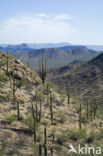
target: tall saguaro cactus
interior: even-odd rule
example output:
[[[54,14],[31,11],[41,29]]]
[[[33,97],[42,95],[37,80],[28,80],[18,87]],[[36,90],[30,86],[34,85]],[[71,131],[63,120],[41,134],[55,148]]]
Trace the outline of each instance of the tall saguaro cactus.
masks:
[[[47,156],[48,155],[47,144],[47,130],[45,125],[44,130],[44,156]]]
[[[98,110],[97,103],[96,99],[94,99],[94,100],[93,106],[94,114],[94,119],[96,118],[97,108]]]
[[[20,119],[20,105],[18,100],[17,102],[17,117],[19,121]]]
[[[67,93],[68,101],[68,107],[70,103],[70,86],[68,81],[68,83]]]
[[[82,127],[82,123],[81,116],[82,109],[81,104],[80,102],[79,113],[79,129],[83,128]]]
[[[34,122],[33,129],[34,137],[34,141],[35,143],[37,139],[36,130],[37,121],[36,116],[34,111],[34,107],[33,103],[31,103],[32,107],[32,114]]]
[[[88,101],[86,101],[86,108],[87,106],[86,115],[88,121],[89,115],[89,108]]]
[[[7,58],[6,63],[6,74],[8,77],[8,73],[9,63],[9,50],[7,50],[7,55],[6,60]]]
[[[42,146],[43,145],[39,144],[39,156],[42,156]]]
[[[44,62],[43,55],[41,59],[39,59],[39,69],[40,77],[42,81],[43,85],[45,83],[46,77],[46,59]]]
[[[17,90],[17,81],[14,76],[14,71],[13,69],[13,73],[10,79],[10,87],[12,91],[13,95],[13,101],[16,101],[16,95],[15,94]]]
[[[52,99],[51,90],[50,92],[50,112],[51,120],[51,124],[53,124],[53,97]]]

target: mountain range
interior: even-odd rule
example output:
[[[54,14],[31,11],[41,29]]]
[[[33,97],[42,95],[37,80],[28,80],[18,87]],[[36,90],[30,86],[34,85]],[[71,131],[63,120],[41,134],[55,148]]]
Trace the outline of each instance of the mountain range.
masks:
[[[95,56],[98,55],[99,52],[94,50],[89,49],[85,46],[74,46],[72,45],[59,47],[57,48],[47,48],[35,49],[31,48],[26,44],[23,44],[19,45],[9,45],[6,47],[0,47],[0,51],[2,51],[6,53],[8,48],[10,54],[14,56],[16,58],[20,60],[24,63],[26,64],[28,63],[31,67],[36,68],[38,68],[39,57],[40,58],[42,54],[45,60],[46,58],[48,66],[49,69],[52,68],[60,67],[72,62],[73,61],[76,59],[77,60],[86,60],[91,59]]]
[[[68,81],[69,81],[70,85],[71,94],[77,96],[82,99],[83,98],[88,98],[89,96],[89,99],[93,97],[94,96],[100,102],[102,102],[103,100],[103,95],[102,97],[103,89],[103,53],[101,53],[101,54],[91,60],[86,62],[82,61],[80,61],[76,60],[69,64],[60,68],[50,70],[48,74],[48,79],[54,82],[58,82],[58,86],[59,84],[60,88],[64,88],[66,89]]]

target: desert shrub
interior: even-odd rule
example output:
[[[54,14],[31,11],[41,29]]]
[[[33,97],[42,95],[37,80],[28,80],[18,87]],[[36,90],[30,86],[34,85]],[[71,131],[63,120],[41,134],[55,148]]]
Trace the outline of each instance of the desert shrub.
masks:
[[[56,151],[61,151],[62,149],[61,145],[57,144],[56,145],[55,143],[54,148]]]
[[[103,138],[103,128],[101,128],[99,132],[96,134],[97,140],[99,140]]]
[[[57,143],[61,145],[63,145],[63,143],[68,142],[68,136],[66,132],[64,132],[64,133],[56,135],[57,139]]]
[[[85,124],[86,123],[88,123],[88,120],[85,114],[84,113],[81,117],[81,122]]]
[[[92,131],[88,134],[90,135],[86,138],[86,142],[89,144],[93,143],[95,141],[96,137],[96,135],[94,131]]]
[[[86,129],[76,130],[72,129],[69,131],[68,132],[69,139],[76,141],[86,137],[87,136]]]
[[[9,101],[13,98],[12,97],[10,93],[5,94],[7,95],[0,95],[0,102]]]
[[[6,114],[5,117],[6,120],[11,123],[16,120],[16,115],[12,113],[10,114]]]
[[[8,78],[5,73],[0,73],[0,81],[3,82],[8,81]]]
[[[33,128],[34,122],[33,118],[31,114],[30,114],[26,117],[25,122],[27,125],[30,132],[33,132]]]
[[[63,123],[67,120],[67,116],[64,111],[63,112],[62,110],[58,112],[56,116],[58,121],[61,123]]]
[[[26,119],[24,121],[28,127],[28,130],[31,132],[29,133],[33,133],[34,127],[34,120],[32,115],[30,114],[28,115],[27,115]],[[39,124],[37,123],[36,127],[37,126],[36,128],[38,128]]]
[[[25,88],[26,89],[31,89],[32,87],[32,83],[29,82],[26,78],[22,78],[22,79],[18,81],[18,86],[20,89],[23,85]]]

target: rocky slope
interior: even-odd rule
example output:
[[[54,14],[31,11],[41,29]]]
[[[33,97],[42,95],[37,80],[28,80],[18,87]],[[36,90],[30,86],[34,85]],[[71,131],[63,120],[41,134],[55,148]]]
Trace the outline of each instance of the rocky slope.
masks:
[[[91,114],[89,114],[89,118],[87,122],[86,115],[86,108],[84,104],[82,104],[82,128],[83,129],[79,130],[79,125],[80,121],[78,112],[80,103],[74,97],[70,97],[70,101],[68,105],[67,95],[61,90],[61,92],[56,85],[46,81],[43,86],[39,77],[34,70],[31,70],[28,66],[24,66],[19,60],[16,60],[9,55],[9,66],[8,75],[6,75],[7,71],[7,55],[0,53],[0,96],[0,154],[6,156],[6,155],[15,156],[39,156],[39,149],[38,145],[42,144],[44,150],[44,128],[46,125],[47,133],[47,142],[48,156],[52,154],[50,149],[53,148],[53,156],[66,156],[68,155],[69,145],[72,144],[75,146],[79,144],[83,145],[86,144],[89,146],[97,146],[97,145],[102,147],[103,143],[103,126],[102,115],[100,115],[100,111],[98,110],[95,118],[91,118]],[[40,116],[40,100],[42,105],[42,109],[41,120],[37,124],[37,140],[35,143],[34,138],[33,125],[34,123],[32,115],[32,103],[34,103],[34,115],[37,111],[37,120]],[[13,92],[11,88],[12,81],[11,77],[13,72],[15,79],[17,83],[17,88],[15,92],[15,101],[13,98]],[[51,101],[50,97],[52,97],[53,120],[51,125]],[[18,121],[18,102],[19,104],[20,117]],[[69,155],[75,155],[77,154],[70,153]],[[49,85],[49,95],[47,89]]]

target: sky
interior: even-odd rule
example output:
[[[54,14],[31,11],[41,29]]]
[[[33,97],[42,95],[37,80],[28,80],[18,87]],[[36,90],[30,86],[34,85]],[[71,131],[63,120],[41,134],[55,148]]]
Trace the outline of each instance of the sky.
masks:
[[[103,45],[103,0],[0,0],[0,44],[9,44],[32,43],[49,43],[68,42],[74,44],[84,44],[99,45]]]

